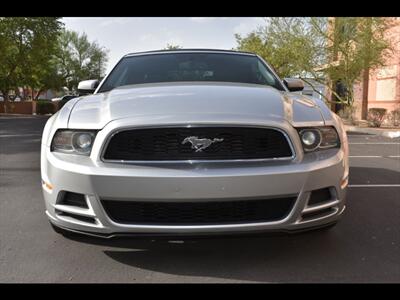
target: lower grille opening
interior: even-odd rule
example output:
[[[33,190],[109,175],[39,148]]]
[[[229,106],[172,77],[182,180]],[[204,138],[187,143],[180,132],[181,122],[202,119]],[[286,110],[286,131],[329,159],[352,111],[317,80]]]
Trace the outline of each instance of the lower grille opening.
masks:
[[[331,193],[330,188],[321,188],[323,189],[314,190],[312,191],[308,202],[308,206],[311,206],[319,204],[330,201],[333,198]]]
[[[88,208],[87,202],[84,194],[82,194],[71,192],[70,192],[65,191],[61,192],[58,204],[74,206],[84,208]]]
[[[287,197],[285,198],[278,198],[258,200],[215,201],[209,202],[158,202],[118,201],[103,199],[101,202],[106,212],[111,219],[116,222],[125,224],[162,225],[205,225],[232,224],[264,222],[281,220],[289,214],[295,202],[296,197]]]
[[[75,214],[70,213],[61,211],[60,210],[56,210],[57,215],[62,216],[70,217],[71,218],[78,220],[82,222],[94,224],[96,223],[96,221],[93,217],[89,217]]]
[[[303,213],[302,216],[303,221],[307,221],[309,220],[318,218],[330,215],[331,214],[336,211],[335,208],[331,207],[328,208],[312,212],[307,213]]]

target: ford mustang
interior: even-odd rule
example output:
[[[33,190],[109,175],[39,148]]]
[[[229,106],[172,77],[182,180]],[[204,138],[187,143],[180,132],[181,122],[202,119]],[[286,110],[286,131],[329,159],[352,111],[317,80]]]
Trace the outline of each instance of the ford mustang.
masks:
[[[78,90],[81,96],[72,99],[47,121],[42,137],[41,156],[41,177],[47,217],[55,230],[62,233],[74,232],[103,237],[112,237],[124,235],[164,235],[168,236],[279,232],[295,232],[319,228],[329,228],[337,222],[344,210],[349,167],[347,138],[341,119],[321,100],[302,95],[303,83],[300,79],[280,79],[271,67],[258,55],[246,52],[200,49],[137,52],[124,56],[103,80],[87,80],[79,83]]]

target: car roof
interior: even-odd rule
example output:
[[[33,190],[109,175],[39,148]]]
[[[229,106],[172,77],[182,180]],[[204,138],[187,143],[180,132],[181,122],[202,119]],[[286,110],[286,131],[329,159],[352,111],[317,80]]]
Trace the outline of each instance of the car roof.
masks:
[[[157,54],[176,53],[197,53],[195,52],[202,53],[219,53],[234,54],[247,55],[256,56],[256,54],[251,52],[233,50],[213,49],[189,48],[191,49],[175,49],[171,50],[167,49],[155,50],[139,52],[131,53],[125,55],[124,57],[126,57],[138,55]]]

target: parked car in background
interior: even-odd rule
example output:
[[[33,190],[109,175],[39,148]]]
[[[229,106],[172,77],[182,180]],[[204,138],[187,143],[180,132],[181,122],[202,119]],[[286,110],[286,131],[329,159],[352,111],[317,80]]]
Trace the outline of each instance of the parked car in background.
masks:
[[[53,102],[58,103],[58,107],[59,109],[65,105],[66,103],[72,99],[76,98],[78,96],[74,95],[65,95],[63,96],[58,98],[54,98],[50,100]]]
[[[9,95],[9,99],[10,101],[19,102],[22,100],[20,96],[16,95]]]
[[[102,237],[110,237],[131,234],[180,235],[241,233],[275,231],[294,232],[318,228],[326,228],[335,224],[344,212],[349,169],[347,136],[341,119],[329,109],[323,101],[296,93],[304,88],[303,82],[298,79],[281,79],[262,58],[252,53],[231,51],[197,49],[158,51],[129,54],[122,58],[107,77],[100,83],[94,80],[82,81],[77,89],[81,92],[94,94],[72,99],[56,114],[48,120],[43,132],[41,154],[41,177],[47,215],[56,232],[72,231]]]
[[[61,97],[53,98],[50,100],[53,102],[64,101],[68,101],[72,99],[77,97],[77,95],[65,95]]]
[[[10,101],[18,102],[22,101],[22,98],[20,96],[10,95],[8,97]],[[4,101],[4,96],[2,95],[0,95],[0,101]]]

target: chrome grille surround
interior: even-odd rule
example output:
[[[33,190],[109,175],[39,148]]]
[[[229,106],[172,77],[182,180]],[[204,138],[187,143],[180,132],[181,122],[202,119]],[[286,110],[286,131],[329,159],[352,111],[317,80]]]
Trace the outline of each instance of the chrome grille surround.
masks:
[[[186,164],[207,163],[225,163],[248,162],[257,162],[280,161],[291,161],[295,159],[297,155],[292,141],[287,133],[283,130],[276,127],[256,125],[245,125],[223,124],[225,125],[217,124],[177,124],[175,125],[163,125],[141,126],[119,128],[113,131],[111,131],[105,139],[100,152],[100,161],[107,163],[134,164],[171,164],[182,163]],[[117,134],[124,131],[129,131],[137,129],[172,128],[195,128],[197,127],[238,127],[251,128],[272,129],[281,132],[287,141],[292,154],[291,156],[285,157],[254,159],[208,159],[178,160],[124,160],[106,159],[104,156],[111,139]]]

